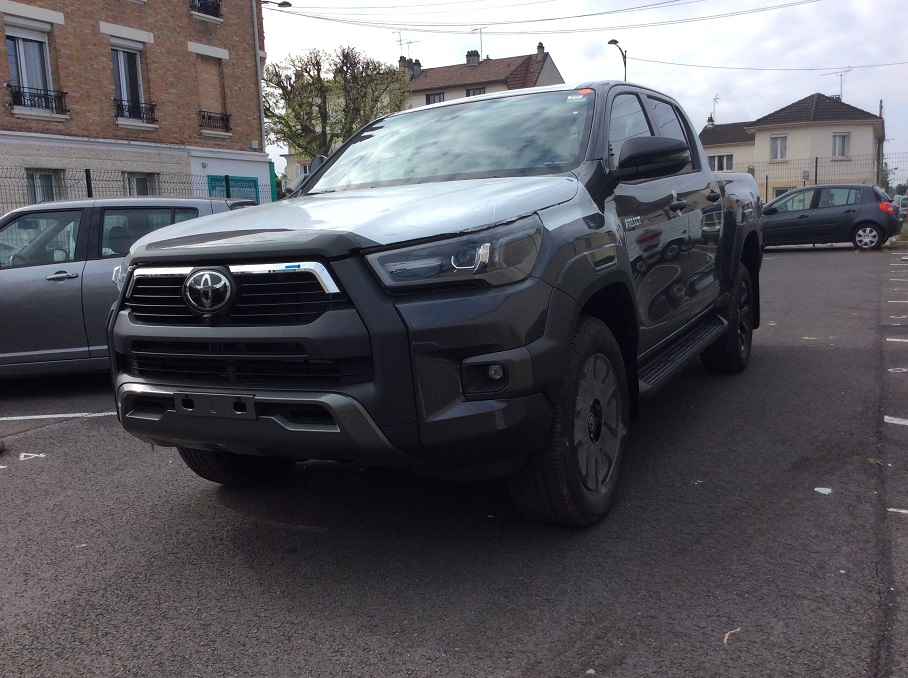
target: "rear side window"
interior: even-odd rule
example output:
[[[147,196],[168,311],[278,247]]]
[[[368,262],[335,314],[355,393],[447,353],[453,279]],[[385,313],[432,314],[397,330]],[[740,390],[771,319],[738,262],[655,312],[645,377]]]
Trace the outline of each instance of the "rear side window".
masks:
[[[824,188],[820,189],[820,195],[818,205],[819,208],[835,207],[841,207],[856,204],[859,200],[859,190],[855,188],[846,188],[838,187],[836,188]]]
[[[654,115],[658,131],[661,136],[682,141],[690,148],[690,143],[683,123],[675,107],[668,103],[657,99],[650,99],[653,107]],[[683,171],[691,169],[691,165],[689,164]],[[695,155],[691,153],[692,159]]]
[[[653,135],[638,97],[632,94],[619,94],[613,101],[609,117],[608,146],[608,166],[612,169],[617,167],[622,146],[630,138]]]
[[[174,223],[177,223],[188,220],[193,219],[198,217],[198,210],[195,208],[175,208]]]
[[[140,238],[162,227],[172,223],[198,217],[197,209],[189,208],[150,207],[148,208],[110,208],[104,210],[102,228],[102,257],[125,256],[132,245]]]

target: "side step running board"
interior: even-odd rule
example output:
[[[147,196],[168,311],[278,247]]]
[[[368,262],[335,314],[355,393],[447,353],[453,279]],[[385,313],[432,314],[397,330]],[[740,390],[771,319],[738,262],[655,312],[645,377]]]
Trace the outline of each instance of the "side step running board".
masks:
[[[705,317],[698,327],[685,336],[679,343],[675,344],[640,369],[639,378],[639,392],[641,397],[650,396],[727,330],[728,324],[726,320],[717,314],[711,313]]]

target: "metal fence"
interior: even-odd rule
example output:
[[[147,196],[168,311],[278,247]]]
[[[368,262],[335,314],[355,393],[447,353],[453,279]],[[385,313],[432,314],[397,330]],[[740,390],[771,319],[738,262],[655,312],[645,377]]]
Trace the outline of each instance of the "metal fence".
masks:
[[[46,169],[36,170],[0,167],[0,215],[20,206],[53,200],[150,195],[190,197],[216,197],[250,199],[262,204],[272,200],[272,187],[253,177],[240,177],[228,175],[201,175],[170,173],[149,173],[103,170],[75,169],[57,170]]]
[[[220,197],[249,199],[262,203],[272,201],[272,187],[255,178],[224,175],[201,175],[170,173],[148,173],[106,170],[73,169],[57,170],[31,170],[22,168],[0,167],[0,214],[24,205],[53,200],[99,197],[118,197],[126,195],[163,195],[189,197]],[[908,153],[886,153],[881,165],[873,155],[843,158],[821,157],[752,163],[737,163],[731,169],[736,172],[749,172],[755,177],[765,201],[793,188],[807,185],[837,183],[878,184],[892,196],[897,185],[908,183]]]
[[[861,184],[878,184],[892,196],[897,184],[904,183],[908,170],[908,153],[885,154],[881,165],[876,155],[860,155],[843,158],[823,157],[744,163],[736,163],[730,171],[751,173],[755,178],[765,201],[794,188],[810,185],[838,183]]]

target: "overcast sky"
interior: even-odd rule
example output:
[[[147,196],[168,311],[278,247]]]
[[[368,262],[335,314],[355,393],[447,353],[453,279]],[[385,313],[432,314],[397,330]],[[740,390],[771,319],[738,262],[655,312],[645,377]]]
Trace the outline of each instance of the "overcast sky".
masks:
[[[842,96],[844,102],[878,115],[882,99],[886,130],[885,153],[908,152],[908,4],[903,0],[576,0],[408,0],[292,0],[293,9],[279,9],[272,3],[263,6],[266,48],[269,63],[315,48],[330,51],[348,45],[379,61],[395,65],[401,55],[419,59],[424,69],[465,62],[466,51],[477,49],[483,57],[500,58],[535,53],[537,43],[542,41],[566,83],[623,78],[621,52],[607,41],[615,38],[627,54],[627,80],[662,90],[682,103],[698,132],[714,109],[717,123],[751,121],[814,93]],[[900,182],[908,178],[908,165],[897,172]],[[283,171],[283,158],[275,157],[277,172]],[[269,147],[272,157],[287,150]]]

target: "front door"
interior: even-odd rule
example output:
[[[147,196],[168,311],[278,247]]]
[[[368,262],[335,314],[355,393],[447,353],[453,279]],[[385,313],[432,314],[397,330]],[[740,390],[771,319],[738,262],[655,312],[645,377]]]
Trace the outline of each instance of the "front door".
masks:
[[[0,364],[10,364],[88,358],[87,340],[83,318],[81,289],[84,260],[76,255],[83,215],[83,209],[24,213],[0,226],[0,327]]]

